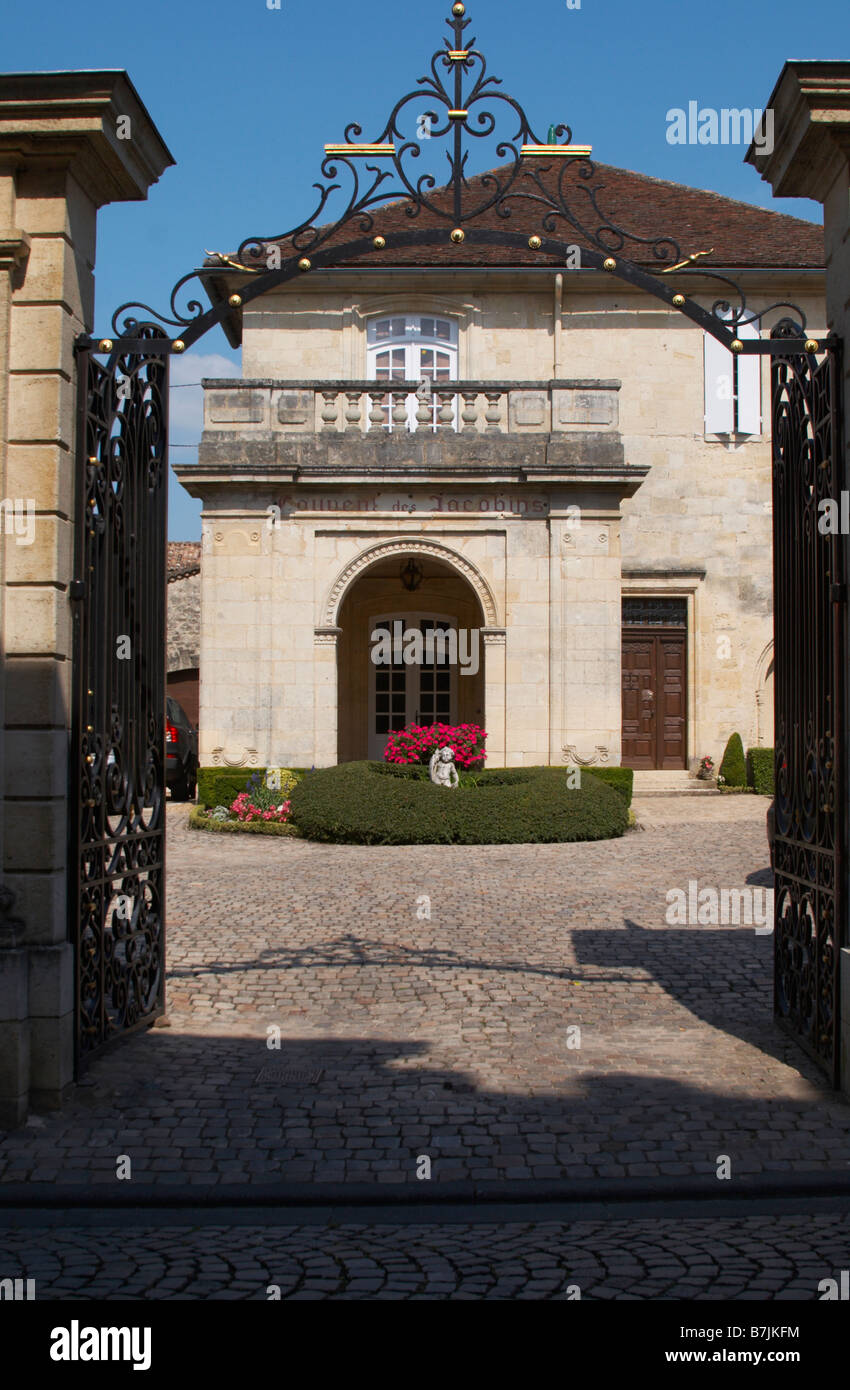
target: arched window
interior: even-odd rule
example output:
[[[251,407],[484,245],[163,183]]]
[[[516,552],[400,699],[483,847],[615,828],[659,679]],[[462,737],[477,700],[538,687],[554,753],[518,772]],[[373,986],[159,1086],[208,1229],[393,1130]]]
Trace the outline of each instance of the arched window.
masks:
[[[439,315],[409,314],[394,314],[370,319],[367,326],[367,368],[369,378],[382,382],[428,380],[438,382],[457,381],[458,329],[456,320]],[[407,419],[404,428],[414,431],[417,427],[416,412],[418,403],[414,395],[406,397]],[[392,420],[393,396],[390,392],[382,400],[385,417],[384,428],[390,432],[399,426]],[[432,429],[436,429],[439,404],[435,397],[432,408]],[[455,427],[457,427],[457,409],[455,404]]]

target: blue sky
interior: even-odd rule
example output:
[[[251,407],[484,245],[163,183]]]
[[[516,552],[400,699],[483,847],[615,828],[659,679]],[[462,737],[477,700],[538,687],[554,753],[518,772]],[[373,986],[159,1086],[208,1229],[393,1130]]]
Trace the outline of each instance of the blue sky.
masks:
[[[452,0],[403,0],[397,4],[302,3],[268,0],[152,0],[133,5],[107,0],[33,0],[4,9],[0,63],[5,71],[126,68],[177,163],[153,188],[147,202],[106,207],[99,217],[96,331],[105,333],[114,307],[132,297],[166,310],[171,285],[210,250],[230,250],[248,235],[270,236],[295,224],[311,210],[325,141],[342,140],[346,123],[359,121],[365,140],[380,134],[392,105],[426,72],[431,53],[441,45]],[[566,0],[469,0],[467,13],[490,70],[521,103],[543,139],[550,123],[570,123],[576,143],[592,143],[594,159],[820,221],[820,206],[809,201],[775,200],[736,146],[675,146],[667,143],[667,111],[675,106],[762,108],[786,58],[850,58],[850,8],[846,0],[811,0],[802,10],[797,0],[716,0],[709,6],[673,0],[581,0],[580,8],[568,8]],[[217,328],[190,355],[173,361],[175,382],[196,383],[202,375],[238,374],[239,358]],[[200,391],[179,385],[172,395],[172,461],[192,461],[200,429]],[[170,538],[199,537],[199,507],[172,479]]]

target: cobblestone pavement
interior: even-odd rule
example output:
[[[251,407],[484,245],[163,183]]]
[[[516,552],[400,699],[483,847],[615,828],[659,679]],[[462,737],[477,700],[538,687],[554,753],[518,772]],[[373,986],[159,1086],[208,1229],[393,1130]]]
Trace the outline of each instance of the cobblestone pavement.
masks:
[[[169,806],[169,1027],[138,1035],[95,1062],[67,1107],[0,1139],[0,1178],[34,1185],[109,1183],[123,1195],[139,1182],[159,1187],[318,1182],[416,1183],[417,1164],[429,1158],[433,1184],[454,1180],[566,1180],[714,1175],[719,1154],[730,1157],[733,1178],[745,1174],[850,1173],[850,1106],[826,1088],[817,1070],[771,1020],[772,938],[745,926],[667,926],[667,890],[769,885],[762,797],[648,798],[635,808],[646,829],[612,842],[542,846],[370,848],[314,845],[284,838],[221,836],[188,830],[185,807]],[[119,1154],[132,1160],[132,1184],[115,1182]],[[267,1048],[268,1030],[280,1029],[280,1051]]]
[[[582,1300],[817,1300],[819,1282],[850,1266],[850,1217],[831,1215],[723,1220],[537,1223],[396,1226],[347,1224],[336,1227],[287,1227],[271,1231],[268,1226],[139,1228],[128,1231],[78,1229],[0,1231],[0,1275],[35,1279],[35,1299],[182,1299],[261,1300],[272,1299],[563,1299],[579,1295]]]

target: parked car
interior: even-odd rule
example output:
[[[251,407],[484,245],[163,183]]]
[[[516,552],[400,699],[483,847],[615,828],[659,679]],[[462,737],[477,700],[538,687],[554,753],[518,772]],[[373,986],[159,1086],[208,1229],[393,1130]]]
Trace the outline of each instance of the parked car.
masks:
[[[179,702],[171,696],[166,696],[166,783],[174,800],[183,801],[194,799],[197,785],[198,753],[198,739],[197,732]]]

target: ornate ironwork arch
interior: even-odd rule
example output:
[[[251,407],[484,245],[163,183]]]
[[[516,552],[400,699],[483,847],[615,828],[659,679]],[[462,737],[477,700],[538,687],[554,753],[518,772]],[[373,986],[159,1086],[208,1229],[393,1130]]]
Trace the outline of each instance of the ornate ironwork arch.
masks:
[[[596,171],[588,146],[573,145],[569,125],[554,126],[555,143],[541,142],[520,102],[500,89],[502,80],[489,74],[485,56],[465,34],[470,24],[463,3],[455,3],[447,23],[451,35],[431,57],[429,73],[395,103],[382,130],[369,142],[358,141],[363,128],[350,122],[342,143],[326,145],[316,205],[308,218],[281,233],[244,238],[234,257],[221,256],[179,278],[172,290],[167,314],[134,300],[120,305],[112,318],[112,338],[79,340],[90,349],[105,352],[113,365],[120,346],[132,349],[150,327],[164,335],[164,351],[183,352],[238,307],[311,270],[342,266],[377,251],[466,243],[521,248],[562,258],[579,236],[582,267],[609,273],[649,293],[700,326],[733,352],[748,354],[776,352],[772,339],[740,339],[739,329],[780,308],[794,314],[796,341],[783,344],[782,350],[818,352],[830,344],[806,339],[806,317],[799,305],[776,303],[756,314],[749,309],[744,289],[729,277],[702,267],[699,275],[717,285],[717,297],[707,309],[665,277],[690,268],[703,252],[686,253],[672,233],[644,236],[621,225],[600,206]],[[230,297],[206,308],[198,297],[179,305],[190,284],[203,282],[223,267],[245,275],[245,283]],[[498,132],[500,115],[511,121],[495,148],[504,165],[472,180],[467,168],[471,144]],[[432,171],[416,175],[413,165],[443,141],[449,178],[440,188]],[[377,232],[376,212],[391,205],[411,222],[410,230]],[[319,225],[334,193],[341,191],[341,170],[350,182],[346,205],[340,217]],[[403,125],[417,110],[428,123],[428,140],[418,139]],[[425,210],[443,226],[427,228],[414,225]],[[504,229],[478,225],[488,212],[505,222]],[[543,179],[557,165],[554,188]],[[568,187],[567,173],[576,169],[575,186]],[[340,235],[350,229],[352,236],[341,243]]]

